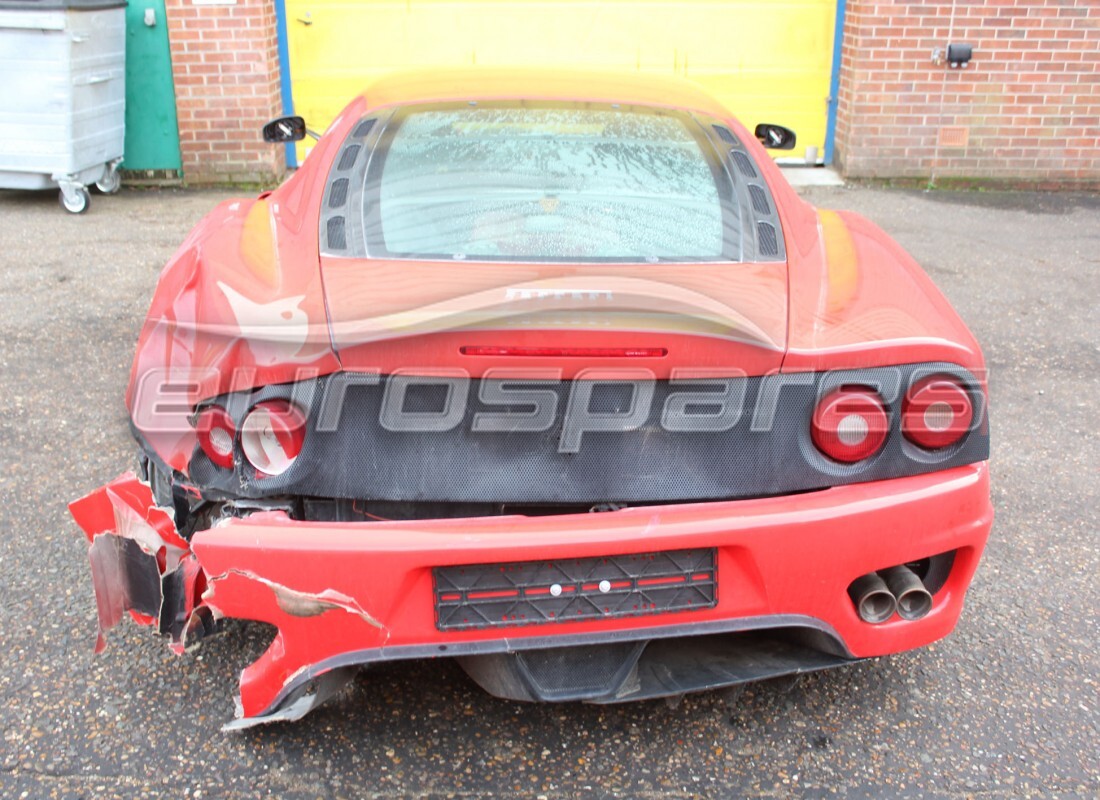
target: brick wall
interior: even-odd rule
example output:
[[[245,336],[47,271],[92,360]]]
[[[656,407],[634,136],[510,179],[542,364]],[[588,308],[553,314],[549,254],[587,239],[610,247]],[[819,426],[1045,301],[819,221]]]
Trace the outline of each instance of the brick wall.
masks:
[[[264,123],[281,113],[280,82],[275,10],[273,0],[222,0],[223,5],[194,5],[192,0],[165,0],[175,87],[184,179],[189,184],[248,182],[270,182],[285,171],[284,148],[263,144],[259,131]]]
[[[836,157],[842,172],[852,177],[970,178],[1062,184],[1100,184],[1100,0],[847,0],[836,138]],[[949,41],[973,44],[973,59],[966,70],[931,63],[933,48],[945,48]]]

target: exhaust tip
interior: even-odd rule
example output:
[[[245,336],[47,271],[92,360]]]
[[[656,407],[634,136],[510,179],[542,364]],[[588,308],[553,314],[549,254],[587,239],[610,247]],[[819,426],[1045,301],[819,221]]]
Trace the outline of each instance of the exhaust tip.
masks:
[[[896,600],[896,609],[899,616],[903,619],[911,621],[923,618],[931,611],[933,602],[932,596],[916,573],[904,566],[896,566],[881,572],[881,577]]]
[[[897,603],[884,580],[878,574],[870,573],[859,578],[849,586],[849,594],[861,619],[869,624],[880,624],[891,618],[895,612]]]

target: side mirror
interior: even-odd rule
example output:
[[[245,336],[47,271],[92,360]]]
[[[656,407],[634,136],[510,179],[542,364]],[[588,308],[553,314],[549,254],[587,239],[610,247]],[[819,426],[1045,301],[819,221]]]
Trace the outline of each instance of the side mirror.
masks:
[[[755,127],[754,134],[763,146],[769,149],[790,150],[795,147],[796,139],[796,134],[788,128],[779,125],[762,123]]]
[[[288,116],[274,119],[263,126],[262,132],[263,140],[269,143],[276,143],[295,142],[303,140],[307,134],[306,124],[303,118],[299,116]]]

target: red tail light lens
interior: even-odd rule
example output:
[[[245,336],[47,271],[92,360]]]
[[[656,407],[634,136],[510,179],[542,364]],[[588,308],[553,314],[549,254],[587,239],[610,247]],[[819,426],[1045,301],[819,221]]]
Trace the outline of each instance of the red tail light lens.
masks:
[[[281,474],[290,468],[301,451],[304,442],[306,421],[304,413],[296,406],[285,400],[272,400],[259,403],[247,415],[241,427],[241,444],[244,455],[256,470],[266,476],[273,476]]]
[[[237,434],[232,419],[224,409],[218,406],[211,406],[200,412],[196,422],[196,431],[200,447],[213,463],[224,468],[232,468],[234,461],[234,441]]]
[[[911,387],[903,405],[902,418],[902,429],[905,436],[915,444],[928,449],[936,449],[948,446],[960,440],[970,428],[974,415],[973,406],[969,393],[954,379],[943,376],[933,376],[919,381]]]
[[[814,445],[829,458],[845,463],[853,463],[871,456],[881,448],[888,431],[888,420],[884,405],[878,395],[873,390],[862,388],[843,388],[831,393],[820,401],[813,415],[811,432]]]

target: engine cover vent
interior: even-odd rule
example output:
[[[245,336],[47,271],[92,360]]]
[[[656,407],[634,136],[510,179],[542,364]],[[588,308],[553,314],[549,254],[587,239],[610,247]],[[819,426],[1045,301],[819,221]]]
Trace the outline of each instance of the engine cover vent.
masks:
[[[776,229],[772,224],[765,222],[759,222],[757,226],[758,234],[758,247],[760,252],[765,255],[777,255],[779,250]]]

